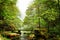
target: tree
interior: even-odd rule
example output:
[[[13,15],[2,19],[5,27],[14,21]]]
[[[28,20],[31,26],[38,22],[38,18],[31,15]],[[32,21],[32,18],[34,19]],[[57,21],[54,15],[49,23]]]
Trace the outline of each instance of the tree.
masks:
[[[18,14],[19,13],[18,8],[16,7],[16,2],[17,0],[5,0],[5,1],[3,0],[0,1],[0,5],[1,6],[0,9],[1,11],[0,11],[0,16],[1,18],[0,18],[0,21],[4,22],[1,24],[1,27],[2,25],[7,25],[7,27],[10,26],[11,28],[14,28],[17,27],[16,25],[19,25],[21,21],[19,20],[18,16],[20,15]],[[18,21],[17,20],[18,20]],[[18,22],[18,23],[17,23]],[[3,24],[4,23],[4,24]],[[4,27],[4,26],[3,27]]]
[[[16,1],[18,0],[0,0],[0,33],[2,31],[2,33],[6,31],[12,31],[10,32],[14,31],[19,30],[19,29],[22,24],[21,20],[18,18],[19,14],[19,11],[17,7],[16,6]],[[2,34],[0,34],[0,35],[1,35]]]
[[[59,12],[60,8],[59,10],[60,6],[59,0],[34,0],[34,3],[28,7],[27,11],[26,12],[27,15],[24,21],[24,24],[31,26],[34,28],[40,25],[40,27],[44,27],[47,28],[48,32],[48,33],[53,34],[59,35],[58,34],[60,35],[59,32],[60,34],[59,30],[60,26],[60,20],[59,22],[60,18],[60,10]],[[40,20],[40,21],[39,22],[39,20]],[[40,24],[39,25],[39,23],[40,23]]]

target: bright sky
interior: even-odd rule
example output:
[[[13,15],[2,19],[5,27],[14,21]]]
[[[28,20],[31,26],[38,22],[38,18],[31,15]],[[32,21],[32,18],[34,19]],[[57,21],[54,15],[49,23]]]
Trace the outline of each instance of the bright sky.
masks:
[[[23,20],[26,14],[25,15],[26,10],[29,5],[29,3],[30,5],[33,0],[18,0],[17,2],[17,6],[19,9],[21,13],[21,19]]]

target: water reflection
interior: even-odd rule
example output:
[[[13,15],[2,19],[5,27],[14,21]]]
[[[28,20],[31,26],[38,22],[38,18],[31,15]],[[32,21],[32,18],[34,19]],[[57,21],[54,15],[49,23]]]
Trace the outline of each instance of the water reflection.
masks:
[[[28,36],[26,32],[28,31],[21,31],[21,35],[20,39],[23,40],[28,40],[27,36]]]

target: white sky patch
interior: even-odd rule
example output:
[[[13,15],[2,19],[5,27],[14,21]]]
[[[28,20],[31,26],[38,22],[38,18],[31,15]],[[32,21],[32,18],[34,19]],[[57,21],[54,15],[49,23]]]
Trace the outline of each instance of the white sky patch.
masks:
[[[29,5],[33,0],[18,0],[17,2],[17,6],[19,9],[21,14],[20,18],[21,18],[22,21],[26,15],[25,13],[27,8]]]

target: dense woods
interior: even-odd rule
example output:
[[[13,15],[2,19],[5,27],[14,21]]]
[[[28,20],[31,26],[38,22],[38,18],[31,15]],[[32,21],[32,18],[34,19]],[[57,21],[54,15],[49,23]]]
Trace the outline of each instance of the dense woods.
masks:
[[[20,13],[17,7],[16,8],[16,4],[17,0],[0,0],[0,39],[3,40],[23,40],[21,39],[20,39],[22,34],[24,38],[25,35],[25,39],[23,39],[26,40],[26,39],[29,40],[60,40],[60,31],[59,33],[60,29],[60,0],[35,0],[29,5],[27,10],[26,11],[26,16],[23,23],[18,17],[20,14],[18,13]],[[22,31],[24,32],[21,32]]]
[[[12,31],[20,30],[17,28],[21,28],[20,27],[22,23],[20,19],[18,18],[19,14],[19,11],[17,7],[16,6],[16,1],[18,0],[0,0],[0,31],[1,33],[0,34],[3,39],[0,40],[8,40],[7,37],[4,37],[2,36],[6,34],[4,33],[11,35],[9,33],[13,34],[12,33]],[[20,25],[20,23],[21,23],[21,24]]]
[[[34,30],[37,31],[37,32],[35,32],[35,35],[38,35],[39,33],[42,33],[40,34],[40,37],[36,37],[36,40],[39,40],[40,37],[41,37],[41,35],[43,36],[45,36],[45,37],[43,37],[44,40],[49,40],[50,39],[50,40],[60,40],[59,37],[60,37],[60,33],[59,30],[60,30],[60,21],[59,20],[60,20],[60,1],[59,0],[34,0],[34,2],[28,7],[28,9],[26,10],[26,14],[27,15],[26,18],[24,19],[24,23],[22,24],[27,25],[27,28],[29,26],[30,27],[30,30],[33,30],[34,31]],[[46,38],[46,35],[48,35],[48,38]],[[54,36],[56,39],[54,39]],[[40,32],[38,32],[38,31],[40,31]],[[42,35],[43,33],[44,35]],[[37,30],[39,30],[37,31]],[[28,29],[29,30],[29,29]],[[37,32],[38,32],[38,33]],[[41,40],[42,40],[42,39]]]

